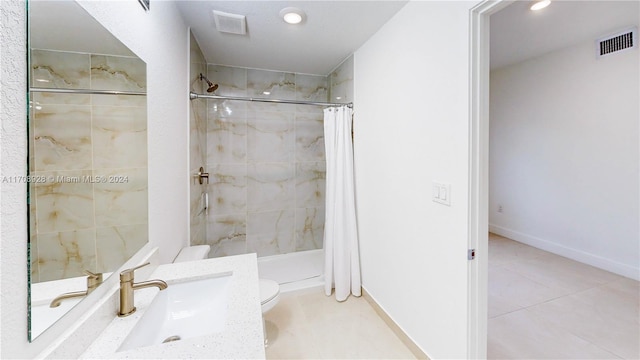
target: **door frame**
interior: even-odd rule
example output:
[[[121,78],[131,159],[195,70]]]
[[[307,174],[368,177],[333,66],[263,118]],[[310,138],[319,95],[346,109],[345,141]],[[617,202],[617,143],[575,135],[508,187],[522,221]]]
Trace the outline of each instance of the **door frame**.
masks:
[[[488,180],[489,140],[490,42],[490,16],[511,4],[516,0],[484,0],[470,9],[469,22],[469,133],[469,178],[468,249],[475,249],[475,260],[469,261],[468,274],[468,358],[473,359],[487,359],[488,293]]]

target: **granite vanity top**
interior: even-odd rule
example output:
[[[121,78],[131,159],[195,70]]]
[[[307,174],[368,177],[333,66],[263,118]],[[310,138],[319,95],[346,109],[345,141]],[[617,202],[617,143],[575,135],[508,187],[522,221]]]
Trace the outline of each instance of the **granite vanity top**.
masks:
[[[196,358],[239,359],[264,359],[265,355],[261,308],[259,295],[257,261],[255,254],[241,255],[172,264],[160,265],[148,279],[160,279],[166,281],[170,287],[172,283],[201,279],[227,272],[233,272],[229,293],[229,307],[224,332],[216,333],[162,344],[122,351],[117,351],[125,339],[142,316],[159,290],[155,288],[135,290],[135,300],[136,312],[128,317],[120,318],[113,314],[114,319],[105,330],[80,357],[89,359],[119,359],[136,358],[171,359],[176,358],[185,359]],[[136,279],[137,282],[147,279]]]

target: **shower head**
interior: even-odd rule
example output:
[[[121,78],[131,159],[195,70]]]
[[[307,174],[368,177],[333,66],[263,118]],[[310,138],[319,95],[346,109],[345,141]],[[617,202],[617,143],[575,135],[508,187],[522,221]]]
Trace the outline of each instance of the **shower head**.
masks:
[[[210,81],[201,73],[200,76],[200,80],[205,80],[208,86],[207,92],[212,93],[210,92],[214,92],[218,87],[218,84],[215,84]]]

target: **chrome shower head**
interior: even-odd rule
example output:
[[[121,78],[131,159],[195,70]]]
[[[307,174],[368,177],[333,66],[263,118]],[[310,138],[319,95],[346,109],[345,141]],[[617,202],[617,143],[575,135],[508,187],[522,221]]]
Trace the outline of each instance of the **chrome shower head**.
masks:
[[[215,84],[210,81],[201,73],[200,76],[200,80],[203,80],[207,82],[208,88],[206,91],[210,93],[214,92],[218,87],[218,84]]]

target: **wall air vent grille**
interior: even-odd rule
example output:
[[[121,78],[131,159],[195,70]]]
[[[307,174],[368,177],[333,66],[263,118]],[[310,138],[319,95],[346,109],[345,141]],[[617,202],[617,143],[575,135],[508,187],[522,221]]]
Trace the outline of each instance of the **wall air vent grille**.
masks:
[[[213,10],[214,19],[216,27],[216,29],[220,32],[243,35],[247,34],[246,33],[246,17],[242,15],[227,13],[221,11]]]
[[[598,57],[600,57],[624,50],[633,48],[638,46],[637,29],[633,28],[598,40],[596,44],[597,44],[597,51]]]

